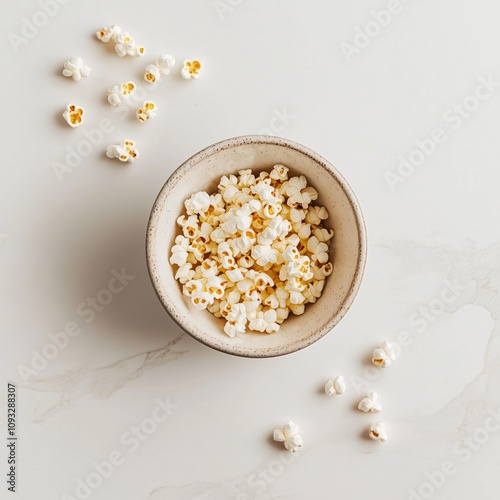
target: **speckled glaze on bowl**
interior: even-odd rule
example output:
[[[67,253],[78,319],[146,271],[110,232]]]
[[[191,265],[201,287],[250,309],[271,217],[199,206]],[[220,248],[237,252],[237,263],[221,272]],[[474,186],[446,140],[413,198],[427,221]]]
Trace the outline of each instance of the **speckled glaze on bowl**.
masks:
[[[212,145],[197,153],[175,170],[161,190],[154,204],[148,224],[146,247],[148,268],[154,288],[162,304],[178,325],[193,337],[206,345],[223,352],[239,356],[260,358],[278,356],[291,353],[309,346],[328,333],[343,317],[351,305],[360,286],[366,261],[366,231],[362,214],[354,194],[342,175],[326,160],[310,149],[287,139],[269,136],[254,135],[233,138]],[[330,215],[325,225],[335,230],[331,251],[335,270],[327,280],[322,295],[316,303],[307,305],[303,316],[291,316],[282,324],[279,332],[272,334],[245,334],[230,339],[223,331],[224,320],[216,318],[206,310],[200,311],[193,307],[189,299],[182,295],[181,285],[174,279],[175,272],[168,260],[169,253],[179,229],[176,224],[176,219],[184,210],[184,200],[197,191],[214,192],[222,175],[228,175],[242,169],[251,168],[255,171],[270,170],[274,164],[283,164],[289,168],[292,175],[305,175],[310,185],[317,189],[319,197],[316,203],[326,207]]]

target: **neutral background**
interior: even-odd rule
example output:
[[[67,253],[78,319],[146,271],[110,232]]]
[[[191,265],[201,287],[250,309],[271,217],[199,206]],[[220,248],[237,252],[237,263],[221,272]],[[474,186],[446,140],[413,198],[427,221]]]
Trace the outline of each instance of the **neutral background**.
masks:
[[[500,4],[493,0],[402,1],[385,28],[370,23],[371,37],[348,61],[341,47],[389,4],[385,1],[222,0],[72,1],[53,9],[51,18],[40,14],[42,1],[26,0],[2,4],[0,58],[4,66],[1,85],[2,155],[0,210],[1,322],[1,379],[18,383],[18,496],[24,500],[83,498],[75,493],[78,479],[95,478],[94,466],[116,451],[124,458],[90,495],[95,500],[274,499],[497,499],[500,434],[490,415],[498,415],[500,400],[500,279],[499,210],[500,156],[498,134],[499,84],[480,102],[473,97],[481,78],[499,82]],[[149,282],[144,255],[145,230],[151,206],[161,186],[178,165],[201,148],[225,138],[260,132],[284,136],[309,146],[333,162],[353,186],[365,214],[370,243],[367,269],[360,293],[346,318],[323,340],[301,352],[278,359],[258,360],[234,358],[208,349],[182,332],[162,309]],[[158,103],[158,118],[142,125],[132,115],[139,102],[132,102],[129,115],[118,113],[104,100],[107,87],[131,79],[140,84],[144,67],[165,51],[179,60],[197,57],[206,64],[199,81],[182,81],[179,66],[153,90],[140,91]],[[71,320],[82,329],[38,374],[24,381],[18,371]],[[145,58],[120,58],[93,33],[110,22],[118,24],[148,49]],[[135,279],[88,323],[77,311],[78,305],[106,288],[113,272],[124,269]],[[447,136],[424,161],[391,189],[386,177],[437,127]],[[273,429],[290,418],[299,423],[306,446],[293,460],[269,439]],[[405,330],[409,334],[396,363],[385,371],[369,370],[369,355],[379,340],[397,341]],[[133,426],[151,428],[157,397],[178,407],[134,449],[126,442]],[[123,165],[104,156],[106,146],[127,137],[137,141],[141,157],[136,163]],[[92,69],[90,77],[77,83],[60,75],[64,61],[79,54]],[[70,129],[60,116],[69,101],[85,106],[86,122],[78,129]],[[355,410],[358,400],[371,390],[378,390],[384,411],[377,417]],[[349,386],[344,397],[328,398],[321,392],[325,381],[341,373]],[[378,417],[387,424],[389,441],[383,445],[366,439],[367,426]],[[65,163],[69,146],[89,153],[71,170],[58,177],[54,169]],[[106,118],[114,127],[88,151],[81,141]],[[2,384],[0,425],[4,436],[6,425],[6,388]],[[471,111],[453,120],[464,100]],[[35,18],[40,27],[34,32],[24,26]],[[6,469],[6,451],[0,455],[2,478]],[[12,498],[2,483],[0,497]],[[31,37],[19,43],[23,28]]]

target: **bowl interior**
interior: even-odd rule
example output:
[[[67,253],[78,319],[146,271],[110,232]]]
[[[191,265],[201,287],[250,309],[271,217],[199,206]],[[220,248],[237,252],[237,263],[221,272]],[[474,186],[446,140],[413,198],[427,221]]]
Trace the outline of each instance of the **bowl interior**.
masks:
[[[214,145],[197,154],[176,170],[161,191],[154,205],[148,229],[147,251],[150,274],[160,300],[178,324],[198,340],[212,347],[233,354],[252,357],[267,357],[285,354],[304,348],[323,336],[342,318],[353,300],[360,282],[364,266],[366,246],[363,220],[355,198],[345,180],[320,156],[304,147],[282,139],[257,136],[258,138],[238,138]],[[324,226],[334,229],[335,233],[331,246],[330,255],[333,259],[334,271],[327,279],[323,293],[316,303],[307,305],[305,313],[299,317],[291,315],[281,326],[280,331],[274,334],[246,334],[231,339],[223,332],[224,320],[216,318],[206,310],[200,311],[193,307],[189,299],[182,295],[181,285],[174,279],[175,271],[169,262],[168,257],[176,235],[180,232],[176,222],[177,217],[184,212],[184,200],[197,191],[204,190],[210,193],[214,192],[221,176],[235,173],[239,170],[250,168],[255,172],[269,170],[278,163],[288,166],[291,175],[306,175],[309,184],[317,189],[319,197],[315,203],[325,206],[330,215]]]

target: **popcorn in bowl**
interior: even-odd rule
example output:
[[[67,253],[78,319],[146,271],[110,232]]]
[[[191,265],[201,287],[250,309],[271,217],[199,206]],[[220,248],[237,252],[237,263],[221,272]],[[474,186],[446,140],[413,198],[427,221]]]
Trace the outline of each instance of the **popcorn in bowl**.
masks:
[[[199,192],[193,194],[184,202],[186,213],[176,220],[183,233],[178,235],[170,252],[170,263],[176,267],[175,278],[181,283],[183,292],[197,309],[206,309],[216,317],[225,319],[224,332],[231,337],[247,332],[276,333],[289,314],[300,315],[304,313],[306,304],[315,302],[321,295],[326,279],[334,269],[329,257],[329,242],[335,233],[322,225],[329,216],[326,208],[312,204],[318,197],[317,191],[308,185],[305,176],[288,177],[289,168],[276,164],[270,172],[263,171],[256,175],[250,169],[238,171],[238,175],[222,176],[215,193]]]

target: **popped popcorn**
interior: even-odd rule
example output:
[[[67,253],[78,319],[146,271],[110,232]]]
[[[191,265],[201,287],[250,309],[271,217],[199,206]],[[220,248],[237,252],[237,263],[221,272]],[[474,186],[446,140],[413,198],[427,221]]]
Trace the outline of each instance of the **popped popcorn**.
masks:
[[[141,122],[145,122],[156,117],[156,112],[157,108],[154,102],[150,101],[144,101],[143,106],[137,110],[136,115],[137,119]]]
[[[79,127],[83,120],[84,113],[84,109],[74,104],[68,104],[67,107],[62,116],[66,121],[72,128]]]
[[[325,385],[325,392],[328,396],[335,395],[340,395],[344,394],[346,388],[346,384],[345,380],[343,376],[338,376],[332,381],[328,381]]]
[[[282,165],[275,165],[273,169],[270,173],[270,178],[275,180],[284,181],[288,180],[288,175],[289,169],[286,167]]]
[[[313,303],[321,296],[327,278],[334,270],[329,258],[329,244],[334,231],[323,227],[323,222],[328,216],[326,209],[311,204],[317,197],[317,191],[308,186],[305,176],[289,177],[289,168],[278,164],[270,171],[254,175],[250,169],[240,170],[237,175],[223,176],[218,183],[217,191],[211,194],[200,190],[184,201],[185,213],[177,218],[177,223],[182,230],[170,252],[170,264],[178,266],[175,277],[183,286],[183,294],[191,300],[196,308],[205,309],[225,321],[224,332],[230,337],[249,332],[276,333],[290,314],[299,315],[304,313],[306,304]],[[341,394],[345,389],[344,377],[337,377],[326,390]],[[317,222],[305,222],[308,217]]]
[[[329,216],[327,211],[324,207],[312,206],[308,208],[308,209],[305,221],[310,224],[317,225],[321,224],[322,220],[326,220]]]
[[[135,142],[129,139],[126,139],[118,145],[108,145],[106,152],[106,156],[109,158],[116,158],[123,162],[128,162],[133,163],[139,156],[139,152],[135,146]]]
[[[377,441],[383,442],[387,441],[388,438],[385,426],[386,425],[382,422],[376,422],[372,424],[371,425],[369,429],[369,437],[374,440]]]
[[[278,442],[283,442],[286,449],[294,453],[301,447],[303,446],[303,440],[299,433],[299,427],[292,421],[290,421],[281,428],[274,429],[273,435],[273,439]]]
[[[161,54],[157,60],[154,64],[150,64],[146,67],[144,77],[145,80],[150,83],[156,83],[160,80],[163,75],[167,75],[170,73],[170,69],[175,65],[175,61],[174,57],[168,54]]]
[[[183,284],[187,283],[187,281],[191,280],[194,276],[194,272],[192,269],[192,264],[186,262],[186,263],[180,265],[175,275],[175,279],[179,280]],[[179,259],[181,263],[183,259],[183,255],[179,255],[175,259]]]
[[[145,47],[136,44],[134,39],[127,33],[122,32],[121,28],[115,25],[110,26],[106,26],[96,32],[96,36],[101,42],[108,43],[111,39],[115,44],[115,51],[120,57],[124,57],[125,55],[136,56],[143,56],[145,53]]]
[[[75,81],[80,81],[82,77],[87,77],[91,70],[87,65],[85,65],[82,58],[78,56],[79,57],[73,57],[64,63],[64,68],[62,74],[66,77],[71,77]]]
[[[184,60],[183,67],[181,71],[181,75],[185,80],[194,79],[198,79],[200,75],[200,72],[203,67],[203,63],[197,60],[191,60],[187,59]]]
[[[123,57],[126,55],[132,55],[135,47],[135,42],[133,38],[128,33],[124,33],[118,35],[113,38],[116,43],[115,48],[116,53],[121,57]]]
[[[144,78],[147,82],[152,83],[156,83],[161,77],[160,71],[159,71],[158,67],[154,64],[150,64],[146,66],[145,71]]]
[[[121,32],[121,28],[115,25],[111,25],[110,27],[106,26],[97,32],[96,33],[97,38],[101,41],[105,43],[107,43],[116,36],[120,34]]]
[[[120,85],[116,85],[108,89],[107,94],[107,99],[109,103],[113,106],[119,106],[135,92],[136,85],[133,81],[129,81]]]
[[[395,350],[392,344],[388,341],[383,341],[373,352],[372,359],[372,363],[383,368],[387,367],[396,359],[396,355]]]
[[[279,329],[279,325],[276,323],[277,319],[277,315],[276,311],[272,309],[268,309],[266,312],[258,311],[256,312],[255,317],[250,320],[249,325],[249,329],[256,331],[270,333],[276,333]]]
[[[382,408],[380,403],[378,403],[378,396],[376,392],[372,392],[366,397],[362,399],[358,405],[358,409],[364,412],[380,412]]]
[[[161,54],[158,58],[156,62],[156,65],[160,71],[161,75],[168,75],[170,71],[170,70],[175,64],[175,59],[172,55],[166,54]]]

